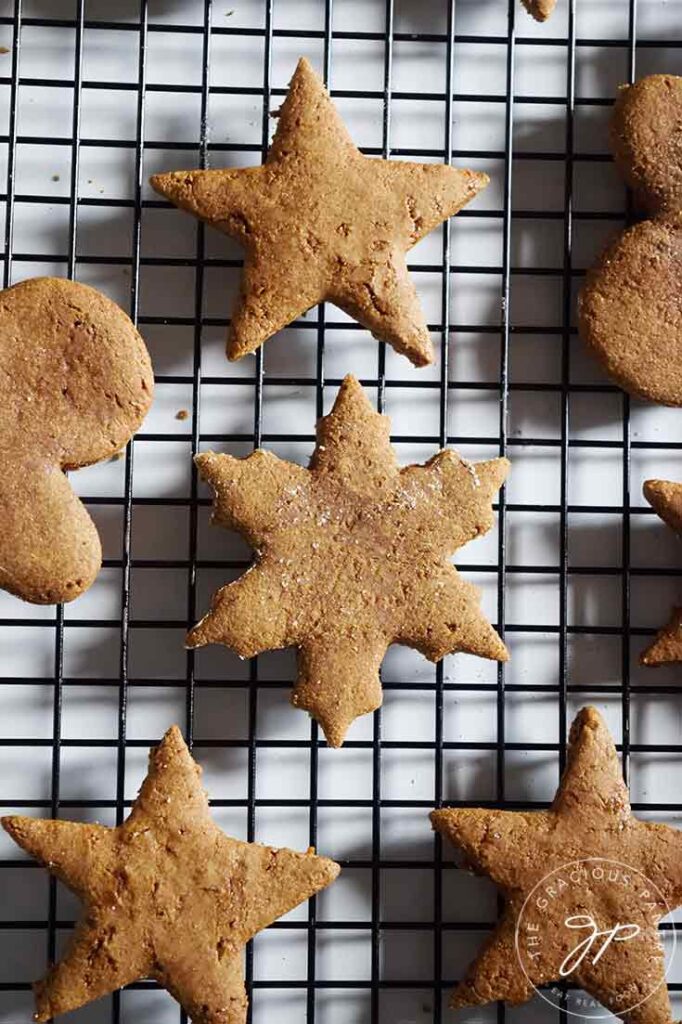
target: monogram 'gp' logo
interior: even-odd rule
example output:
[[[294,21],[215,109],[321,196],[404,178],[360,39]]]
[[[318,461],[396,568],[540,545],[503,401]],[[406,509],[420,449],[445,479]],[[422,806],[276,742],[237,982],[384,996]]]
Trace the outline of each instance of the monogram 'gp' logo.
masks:
[[[638,942],[645,942],[652,927],[669,908],[659,888],[639,871],[622,863],[601,858],[588,858],[564,864],[543,877],[530,892],[521,909],[516,926],[515,943],[518,960],[525,974],[545,1001],[556,1007],[562,1004],[565,993],[555,985],[543,986],[539,979],[550,981],[559,978],[580,989],[583,970],[594,970],[602,962],[610,962]],[[612,1016],[599,1003],[587,996],[571,995],[565,1008],[569,1014],[583,1018],[597,1019]],[[649,999],[663,982],[655,980],[641,992],[637,1003],[619,1008],[619,1015],[628,1013]],[[621,902],[627,892],[628,920],[613,921],[608,910]],[[670,941],[664,944],[666,976],[672,962],[675,945],[675,930],[669,933]]]

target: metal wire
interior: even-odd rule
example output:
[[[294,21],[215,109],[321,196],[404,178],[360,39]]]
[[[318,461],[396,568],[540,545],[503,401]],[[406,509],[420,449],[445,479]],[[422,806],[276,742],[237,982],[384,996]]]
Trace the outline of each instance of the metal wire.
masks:
[[[195,692],[222,686],[220,681],[196,679],[194,652],[187,652],[185,678],[155,678],[155,685],[185,691],[185,732],[194,749],[233,748],[247,751],[247,798],[213,799],[215,808],[245,808],[248,840],[256,838],[259,808],[305,809],[310,845],[317,845],[319,810],[329,807],[371,811],[371,856],[348,859],[343,866],[371,873],[370,920],[319,920],[316,899],[310,901],[306,918],[285,925],[307,932],[306,977],[295,981],[254,980],[254,951],[247,949],[246,976],[249,989],[304,989],[308,1022],[314,1024],[320,990],[367,990],[372,1024],[384,1020],[382,992],[395,989],[432,991],[434,1024],[441,1024],[443,993],[456,982],[442,948],[444,933],[481,931],[481,922],[443,920],[443,871],[447,869],[439,837],[434,837],[433,860],[387,858],[382,851],[382,811],[392,808],[428,810],[444,803],[444,754],[449,751],[488,751],[495,756],[495,797],[475,804],[528,810],[544,804],[507,798],[507,754],[516,751],[552,753],[564,764],[569,695],[588,693],[621,697],[623,770],[626,778],[630,753],[682,753],[682,744],[636,744],[630,736],[630,695],[674,694],[678,688],[653,680],[645,686],[631,682],[630,641],[653,632],[631,624],[631,579],[682,575],[682,570],[631,565],[630,522],[651,510],[631,507],[632,452],[679,452],[679,442],[632,439],[629,399],[622,397],[622,434],[616,441],[570,437],[570,400],[572,395],[618,395],[618,389],[607,384],[579,384],[571,380],[572,293],[582,273],[574,264],[573,229],[581,221],[622,222],[622,213],[573,209],[574,168],[608,161],[606,153],[575,152],[575,113],[582,107],[606,107],[610,101],[576,95],[576,59],[581,48],[627,48],[629,78],[633,79],[638,48],[681,48],[682,39],[636,39],[637,0],[629,0],[628,39],[577,37],[575,0],[568,0],[568,35],[525,36],[516,30],[517,1],[509,0],[507,35],[481,37],[457,32],[457,0],[448,0],[445,33],[396,32],[393,0],[384,0],[384,31],[335,31],[332,0],[324,0],[324,27],[316,31],[274,27],[275,0],[263,0],[263,27],[244,28],[215,23],[212,0],[203,0],[201,25],[162,24],[149,20],[150,0],[139,0],[138,20],[88,20],[86,0],[78,0],[75,18],[23,17],[22,0],[14,0],[13,13],[0,21],[12,33],[11,72],[0,80],[10,90],[7,130],[0,138],[7,151],[3,283],[10,283],[12,262],[41,263],[45,256],[13,247],[16,204],[43,204],[44,195],[16,191],[17,149],[21,146],[67,147],[71,152],[70,195],[50,197],[50,205],[69,207],[68,250],[49,259],[63,263],[70,277],[84,264],[130,267],[130,315],[143,329],[161,324],[188,328],[192,338],[192,373],[156,375],[159,384],[187,385],[191,390],[191,454],[210,443],[311,442],[314,433],[265,431],[263,413],[270,387],[289,385],[314,393],[317,416],[341,380],[326,373],[325,340],[330,329],[362,330],[337,319],[333,307],[321,305],[318,318],[296,324],[316,345],[316,376],[268,377],[263,351],[257,353],[252,374],[207,375],[201,370],[204,333],[229,321],[203,312],[206,270],[239,267],[239,261],[206,256],[204,227],[198,223],[193,257],[143,256],[140,232],[145,211],[163,207],[163,201],[143,198],[144,154],[153,150],[197,151],[195,142],[160,142],[146,137],[145,106],[149,93],[195,94],[199,102],[198,166],[242,153],[264,160],[269,141],[269,115],[285,92],[272,85],[273,44],[280,38],[321,43],[323,77],[337,98],[370,97],[383,102],[382,144],[364,149],[369,155],[464,162],[498,160],[503,168],[502,208],[465,210],[458,216],[500,222],[502,237],[501,265],[484,267],[453,263],[449,224],[444,227],[440,262],[410,267],[413,273],[441,275],[440,320],[428,325],[440,344],[440,375],[438,380],[387,378],[385,346],[378,346],[376,372],[362,381],[375,390],[380,411],[391,388],[428,392],[439,411],[435,434],[395,434],[396,443],[476,446],[504,456],[525,448],[556,451],[560,460],[560,503],[512,502],[500,494],[497,565],[458,560],[461,571],[497,576],[497,626],[502,637],[536,633],[556,637],[560,657],[557,685],[509,683],[500,664],[495,682],[450,679],[439,664],[431,681],[382,680],[386,692],[419,691],[434,698],[434,741],[384,739],[381,710],[375,714],[371,739],[347,741],[348,749],[371,750],[371,796],[338,800],[319,796],[319,752],[325,744],[314,721],[305,740],[266,739],[258,735],[259,693],[289,687],[291,682],[268,678],[257,658],[250,663],[248,678],[230,681],[231,688],[248,690],[248,736],[240,739],[195,740]],[[51,738],[4,737],[0,746],[50,748],[51,784],[49,799],[3,799],[3,809],[34,808],[36,813],[62,816],[74,810],[110,810],[118,823],[126,814],[126,751],[147,747],[159,737],[131,738],[126,734],[129,691],[151,681],[130,673],[129,656],[131,630],[182,630],[197,619],[197,574],[204,569],[242,570],[248,561],[199,557],[199,512],[209,501],[199,496],[196,471],[192,471],[189,498],[140,497],[133,490],[133,444],[126,452],[123,495],[85,497],[86,504],[121,508],[123,529],[120,557],[105,559],[104,566],[121,572],[121,616],[65,618],[60,607],[51,618],[0,618],[0,628],[26,626],[54,632],[54,674],[19,681],[53,688],[53,729]],[[568,482],[571,453],[577,450],[613,451],[623,456],[621,506],[570,503]],[[136,617],[131,610],[131,571],[170,567],[187,572],[186,618],[159,621]],[[110,748],[116,752],[116,791],[107,799],[66,799],[60,792],[61,754],[71,748]],[[117,730],[113,739],[65,738],[62,725],[64,687],[95,686],[117,693]],[[135,509],[146,507],[188,509],[188,553],[171,559],[135,557],[131,544]],[[618,513],[623,525],[620,565],[571,566],[568,556],[569,516]],[[114,627],[120,631],[118,676],[110,678],[64,676],[64,630]],[[149,36],[167,33],[202,37],[202,74],[198,85],[156,84],[147,80]],[[433,920],[414,923],[386,919],[382,912],[382,878],[386,869],[425,869],[434,871]],[[109,147],[133,151],[134,181],[130,198],[104,199],[78,195],[79,158],[87,150]],[[510,563],[507,539],[511,514],[548,511],[559,516],[559,566]],[[190,268],[195,275],[192,316],[140,315],[140,276],[146,266]],[[83,75],[84,32],[127,31],[138,53],[137,82],[87,80]],[[90,89],[136,93],[135,138],[127,140],[86,137],[81,130],[81,98]],[[62,79],[19,75],[23,28],[74,31],[74,77]],[[85,255],[77,251],[78,216],[85,206],[133,211],[131,256]],[[319,932],[365,929],[370,933],[370,977],[332,981],[317,976]],[[623,582],[619,625],[583,626],[569,622],[569,581],[582,575],[610,576]],[[72,134],[58,138],[19,133],[19,90],[26,85],[72,92]],[[620,637],[623,684],[570,682],[568,665],[569,638],[578,635]],[[434,799],[388,798],[382,794],[382,753],[393,750],[425,750],[434,755]],[[528,574],[558,577],[559,613],[556,626],[509,622],[506,599],[509,578]],[[505,95],[454,92],[456,47],[483,42],[506,50]],[[506,698],[516,692],[557,697],[558,742],[510,742],[505,731]],[[220,37],[263,40],[263,84],[248,87],[211,85],[211,46]],[[489,693],[496,701],[495,742],[451,741],[445,734],[443,720],[446,695],[458,692]],[[310,765],[307,797],[273,799],[256,794],[259,750],[298,750]],[[491,325],[453,321],[450,292],[452,274],[498,275],[501,282],[499,322]],[[445,91],[417,92],[394,89],[394,44],[442,43]],[[253,430],[217,434],[201,431],[201,397],[204,384],[253,390]],[[560,281],[562,314],[559,326],[513,323],[510,310],[515,280],[530,273]],[[404,99],[443,105],[442,148],[394,147],[391,136],[393,103]],[[333,47],[340,41],[377,42],[384,48],[381,90],[335,89]],[[390,931],[432,932],[433,979],[386,978],[382,964],[383,939]],[[260,100],[261,128],[259,145],[210,140],[209,100],[220,95]],[[541,45],[567,58],[564,99],[519,94],[514,85],[518,53]],[[521,106],[563,102],[566,116],[563,152],[514,148],[515,114]],[[565,171],[562,210],[518,209],[511,201],[514,163],[543,160],[551,173]],[[559,222],[563,237],[561,265],[529,269],[512,263],[512,232],[515,221]],[[486,382],[453,377],[448,356],[450,334],[469,332],[499,338],[499,376]],[[561,347],[560,382],[510,381],[510,349],[517,335],[546,335]],[[453,123],[454,103],[496,103],[504,108],[504,150],[460,147]],[[516,392],[557,394],[561,409],[559,438],[509,435],[509,397]],[[449,408],[454,392],[491,393],[499,398],[498,431],[476,437],[449,432]],[[73,923],[58,916],[56,884],[51,881],[45,920],[0,920],[0,931],[31,929],[45,932],[48,959],[54,959],[58,932]],[[650,801],[633,805],[635,810],[679,811],[678,804]],[[140,442],[175,441],[178,434],[141,431]],[[29,978],[0,982],[0,991],[26,991]],[[0,867],[28,866],[23,859],[4,858]],[[112,1020],[120,1021],[121,999],[113,997]]]

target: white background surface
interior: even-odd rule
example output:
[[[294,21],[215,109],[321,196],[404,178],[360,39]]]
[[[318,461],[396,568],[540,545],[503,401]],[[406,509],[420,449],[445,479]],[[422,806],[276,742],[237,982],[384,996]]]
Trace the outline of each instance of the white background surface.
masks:
[[[548,801],[558,781],[558,749],[531,751],[524,745],[559,741],[560,446],[561,412],[566,114],[567,0],[559,0],[556,14],[540,27],[518,9],[514,75],[511,256],[509,455],[508,503],[548,505],[547,511],[507,511],[508,564],[506,625],[547,627],[546,632],[511,631],[505,714],[506,733],[505,786],[508,801]],[[457,0],[455,14],[453,137],[456,164],[487,170],[492,184],[452,226],[452,265],[476,270],[451,272],[450,378],[458,383],[487,382],[487,390],[450,389],[447,432],[469,458],[492,457],[499,449],[507,4],[501,0]],[[423,988],[381,990],[380,1020],[420,1024],[431,1019],[434,1000],[433,934],[419,925],[433,921],[433,843],[426,814],[434,801],[435,690],[405,688],[386,693],[381,766],[380,856],[394,864],[424,860],[424,868],[381,868],[381,919],[414,922],[414,930],[384,930],[380,977],[423,981]],[[93,88],[94,83],[138,83],[138,32],[85,28],[78,197],[97,201],[77,209],[77,275],[129,308],[134,212],[110,202],[134,197],[137,89]],[[76,31],[72,27],[27,25],[22,29],[11,283],[39,273],[65,274],[68,243],[70,177],[73,88]],[[112,821],[113,810],[96,804],[116,797],[117,751],[113,744],[71,746],[69,740],[114,741],[118,735],[121,569],[109,566],[88,593],[65,610],[60,814]],[[608,102],[628,73],[628,4],[623,0],[577,0],[573,186],[573,291],[606,238],[617,231],[626,196],[607,157]],[[238,570],[198,568],[197,609],[187,609],[187,568],[147,568],[132,565],[127,736],[144,744],[126,751],[125,798],[132,799],[144,772],[146,749],[172,721],[186,725],[184,625],[207,608],[209,593]],[[26,739],[26,746],[0,746],[0,805],[43,799],[50,813],[52,747],[29,745],[53,736],[54,612],[0,594],[0,738]],[[623,398],[608,391],[568,393],[570,438],[617,442],[614,448],[569,450],[568,566],[622,567]],[[215,813],[232,835],[246,836],[248,708],[248,666],[220,648],[196,653],[195,747],[211,797],[242,802]],[[568,625],[588,628],[568,637],[567,684],[570,716],[587,701],[597,704],[621,742],[621,696],[598,690],[622,680],[622,572],[568,575]],[[173,149],[199,140],[202,34],[149,31],[143,172],[198,166],[198,151]],[[460,655],[445,661],[444,740],[480,744],[481,748],[443,752],[444,800],[496,799],[497,666]],[[310,722],[288,705],[286,688],[262,687],[257,694],[257,740],[301,740],[301,748],[258,748],[256,834],[262,842],[306,848],[310,808],[268,806],[267,800],[310,799]],[[647,637],[634,635],[631,644],[631,713],[631,787],[635,803],[679,804],[682,773],[679,752],[654,753],[647,746],[679,744],[682,696],[656,691],[679,682],[679,669],[643,670],[636,661]],[[319,750],[319,798],[338,802],[318,809],[320,853],[366,862],[372,847],[372,718],[356,721],[343,751]],[[277,380],[316,377],[316,332],[292,327],[266,345],[263,419],[268,448],[302,462],[312,449],[316,388]],[[143,207],[141,257],[182,259],[140,269],[140,317],[194,317],[196,270],[196,221],[170,208]],[[174,418],[192,402],[192,384],[159,384],[153,409],[134,447],[133,496],[189,499],[192,421]],[[316,979],[366,982],[371,977],[371,871],[351,868],[317,902],[321,920],[357,922],[357,930],[318,931]],[[242,434],[243,440],[201,444],[242,455],[252,447],[255,358],[228,365],[224,357],[224,326],[207,324],[201,333],[202,374],[232,381],[201,385],[201,434]],[[415,36],[393,42],[392,91],[443,94],[447,62],[445,0],[395,0],[394,32]],[[679,541],[655,516],[634,514],[630,520],[631,566],[671,570],[667,576],[632,575],[631,627],[653,629],[663,624],[681,591]],[[382,148],[383,40],[332,39],[331,88],[371,93],[337,101],[358,145]],[[237,33],[265,25],[263,0],[215,0],[212,39],[209,87],[263,88],[264,37]],[[419,371],[388,350],[386,404],[404,461],[428,458],[439,445],[439,389],[403,390],[395,382],[440,380],[440,364]],[[302,53],[322,69],[324,4],[319,0],[274,0],[272,62],[273,109]],[[209,92],[210,165],[259,163],[263,96]],[[443,921],[481,921],[480,933],[442,932],[444,978],[459,977],[496,912],[492,887],[451,869],[443,873]],[[682,72],[682,1],[638,0],[637,73]],[[132,559],[187,560],[191,538],[188,507],[182,503],[159,508],[133,505]],[[445,100],[392,99],[389,145],[413,153],[443,150]],[[347,372],[376,381],[379,348],[366,332],[344,331],[345,315],[327,306],[325,374],[335,380]],[[255,942],[255,979],[306,981],[307,932],[271,930]],[[0,873],[0,921],[45,921],[48,883],[37,871],[7,866]],[[0,982],[28,982],[44,968],[46,939],[41,928],[0,929]],[[192,375],[194,325],[141,325],[159,375]],[[484,588],[484,609],[496,621],[499,542],[496,531],[459,552],[458,566]],[[370,1020],[369,989],[320,989],[315,1011],[320,1024],[354,1024]],[[631,429],[634,442],[680,441],[680,412],[631,402]],[[632,451],[631,504],[642,507],[641,484],[649,475],[682,480],[682,446],[667,451]],[[379,0],[333,0],[333,32],[384,32],[387,6]],[[85,497],[122,497],[126,462],[118,460],[72,475],[73,487]],[[177,1020],[177,1007],[163,991],[137,990],[122,995],[122,1016],[139,1022]],[[239,271],[209,264],[204,271],[203,316],[227,318]],[[301,1020],[307,993],[300,990],[256,989],[254,1019]],[[205,560],[249,558],[240,539],[208,526],[208,509],[199,509],[198,558]],[[436,670],[417,653],[393,647],[383,665],[388,682],[434,684]],[[205,9],[200,0],[149,0],[149,25],[199,26]],[[122,507],[104,504],[93,507],[109,560],[122,558]],[[12,53],[0,57],[0,183],[5,181]],[[86,20],[139,21],[137,0],[87,0]],[[569,384],[608,383],[574,336],[569,340]],[[415,278],[430,322],[440,320],[442,275],[422,272]],[[24,17],[74,19],[72,0],[24,0]],[[291,681],[295,665],[291,652],[260,657],[259,679]],[[30,1020],[30,993],[0,992],[0,1021]],[[411,253],[411,264],[441,264],[441,234],[436,231]],[[235,259],[239,251],[228,239],[207,230],[205,256]],[[549,1020],[550,1010],[539,1002],[506,1013],[510,1021]],[[80,1012],[79,1020],[108,1021],[110,1000]],[[493,1021],[496,1007],[487,1007],[444,1020]],[[58,917],[69,921],[75,903],[60,889]],[[201,748],[201,740],[236,740],[243,746]],[[139,621],[176,621],[177,629],[137,627]],[[12,47],[12,25],[0,23],[0,44]],[[7,839],[0,836],[0,857],[18,856]],[[12,17],[12,0],[0,0],[0,16]],[[306,442],[277,440],[281,433],[303,434]],[[659,810],[650,816],[676,822],[678,814]],[[68,807],[71,800],[94,802],[86,811]],[[311,29],[313,39],[276,34]],[[422,750],[399,748],[406,740],[424,742]],[[590,212],[610,212],[614,219],[585,219]],[[368,801],[361,809],[342,806],[347,799]],[[337,388],[323,391],[327,409]],[[672,980],[682,981],[679,955]],[[307,920],[305,905],[291,917]],[[613,635],[588,632],[615,626]]]

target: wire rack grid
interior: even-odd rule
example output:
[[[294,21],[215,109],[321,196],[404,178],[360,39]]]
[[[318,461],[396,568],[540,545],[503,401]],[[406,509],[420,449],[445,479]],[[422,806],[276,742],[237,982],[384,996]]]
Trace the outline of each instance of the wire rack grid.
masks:
[[[626,195],[611,168],[605,128],[616,85],[645,72],[679,69],[682,4],[651,0],[561,0],[552,22],[536,27],[513,0],[374,0],[183,0],[1,0],[0,135],[5,214],[4,285],[41,272],[67,275],[101,286],[129,311],[148,341],[155,362],[157,395],[153,412],[122,459],[72,475],[101,531],[105,552],[103,574],[89,593],[67,608],[37,609],[0,597],[0,802],[2,810],[120,823],[144,772],[146,752],[172,720],[180,722],[203,765],[217,820],[235,836],[304,848],[309,843],[343,863],[341,881],[256,939],[245,958],[253,1019],[272,1013],[320,1023],[442,1020],[447,994],[496,917],[493,888],[458,872],[428,827],[427,810],[442,804],[540,808],[550,800],[563,762],[569,718],[587,700],[601,707],[616,735],[638,814],[674,822],[679,818],[679,705],[675,671],[643,672],[636,654],[665,617],[679,586],[679,553],[665,528],[642,506],[640,481],[650,475],[682,478],[679,413],[632,403],[597,372],[574,334],[574,298],[585,268],[627,215]],[[241,455],[261,444],[301,461],[312,449],[314,424],[351,370],[393,419],[394,441],[402,461],[427,458],[439,446],[452,445],[474,458],[508,454],[513,470],[498,507],[498,529],[460,553],[458,568],[484,588],[484,606],[511,648],[511,663],[500,667],[458,655],[433,668],[413,652],[391,649],[383,667],[384,709],[355,725],[342,751],[327,751],[314,724],[285,704],[294,664],[288,652],[240,663],[224,651],[184,652],[183,632],[205,610],[212,588],[245,570],[250,555],[240,541],[208,527],[209,500],[191,469],[191,455],[209,446]],[[435,368],[416,371],[331,306],[322,306],[239,365],[224,361],[223,340],[240,265],[237,247],[159,201],[145,183],[154,170],[254,163],[265,156],[272,129],[270,116],[301,53],[316,63],[364,152],[375,156],[443,161],[488,170],[493,182],[481,199],[415,248],[410,261],[440,355]],[[76,915],[75,901],[5,842],[0,853],[0,1019],[25,1022],[30,1014],[30,982],[60,950]],[[142,982],[79,1014],[83,1020],[177,1019],[176,1005],[153,985]],[[548,1008],[537,1001],[516,1011],[491,1006],[460,1016],[461,1021],[548,1019]],[[565,1017],[575,993],[568,992],[556,1016]],[[682,981],[673,971],[670,988],[676,1001]]]

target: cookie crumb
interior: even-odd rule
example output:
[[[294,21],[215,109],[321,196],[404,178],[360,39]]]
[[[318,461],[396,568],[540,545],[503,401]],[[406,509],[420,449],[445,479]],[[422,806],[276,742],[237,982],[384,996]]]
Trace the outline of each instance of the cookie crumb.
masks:
[[[176,420],[183,421],[187,420],[190,415],[189,410],[184,408],[177,411],[175,416]]]
[[[10,48],[5,46],[0,46],[0,55],[5,55],[9,53],[10,52]]]

